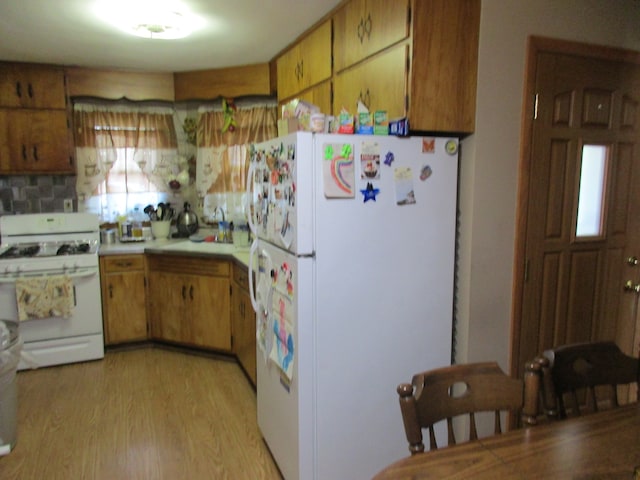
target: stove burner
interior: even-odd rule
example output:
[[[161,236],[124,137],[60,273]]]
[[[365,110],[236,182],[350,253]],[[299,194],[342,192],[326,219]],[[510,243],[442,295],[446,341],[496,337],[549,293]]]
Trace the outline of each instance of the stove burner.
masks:
[[[14,246],[9,247],[6,251],[0,254],[0,258],[10,258],[31,257],[36,255],[40,251],[40,247],[37,245],[33,245],[24,247]]]
[[[91,246],[87,243],[83,243],[76,245],[64,244],[58,248],[55,255],[69,255],[89,252]]]

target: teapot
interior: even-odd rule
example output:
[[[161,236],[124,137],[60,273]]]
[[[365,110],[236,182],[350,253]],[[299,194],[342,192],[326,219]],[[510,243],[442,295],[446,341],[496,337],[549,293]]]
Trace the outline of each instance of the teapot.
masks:
[[[183,211],[179,213],[176,222],[177,229],[179,237],[188,237],[193,234],[197,232],[199,228],[198,218],[195,212],[191,211],[191,207],[189,202],[185,202]]]

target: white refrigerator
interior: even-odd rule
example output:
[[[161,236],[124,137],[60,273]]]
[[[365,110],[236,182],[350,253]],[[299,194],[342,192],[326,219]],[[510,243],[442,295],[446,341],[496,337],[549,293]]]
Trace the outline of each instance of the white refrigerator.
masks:
[[[257,280],[251,292],[257,323],[257,414],[260,431],[286,480],[367,480],[389,463],[409,455],[396,389],[397,385],[411,380],[413,373],[451,364],[458,155],[458,139],[433,137],[402,138],[381,136],[315,134],[300,132],[252,146],[248,185],[250,227],[256,238],[251,248],[250,267]]]

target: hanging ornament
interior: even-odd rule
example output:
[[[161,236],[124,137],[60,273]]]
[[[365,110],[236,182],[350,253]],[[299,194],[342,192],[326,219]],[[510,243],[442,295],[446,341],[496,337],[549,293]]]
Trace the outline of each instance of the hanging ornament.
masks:
[[[229,100],[223,98],[222,103],[223,113],[224,117],[224,121],[222,129],[222,133],[228,131],[232,133],[234,132],[237,125],[234,116],[237,109],[233,99],[227,99]]]

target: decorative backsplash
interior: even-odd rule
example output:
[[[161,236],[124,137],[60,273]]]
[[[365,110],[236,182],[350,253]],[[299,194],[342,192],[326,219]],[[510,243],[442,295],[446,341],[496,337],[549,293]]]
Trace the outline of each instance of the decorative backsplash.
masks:
[[[17,214],[36,213],[64,212],[64,199],[73,199],[74,211],[77,211],[76,188],[75,190],[76,177],[72,175],[63,176],[59,175],[11,175],[9,176],[0,176],[0,213],[13,213]]]

